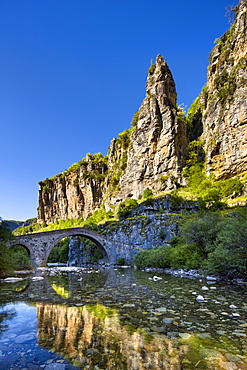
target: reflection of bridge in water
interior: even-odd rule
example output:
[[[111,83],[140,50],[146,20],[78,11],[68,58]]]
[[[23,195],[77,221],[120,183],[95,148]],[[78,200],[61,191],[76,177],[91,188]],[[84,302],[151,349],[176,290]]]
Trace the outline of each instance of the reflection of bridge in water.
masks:
[[[130,269],[125,270],[124,275],[110,268],[103,268],[100,270],[92,270],[80,268],[76,269],[64,274],[63,271],[59,273],[47,275],[47,273],[39,270],[35,277],[28,280],[19,281],[19,289],[17,282],[16,284],[12,284],[17,286],[17,288],[14,294],[14,300],[18,301],[45,302],[60,304],[66,304],[70,305],[77,304],[83,305],[91,302],[93,303],[105,295],[110,294],[114,302],[114,295],[116,298],[116,303],[119,296],[130,290],[132,285],[136,283],[136,281]],[[10,292],[6,298],[8,301]],[[52,269],[47,271],[57,271]]]
[[[71,228],[67,229],[44,232],[22,235],[15,238],[15,240],[9,243],[8,247],[15,245],[20,245],[25,247],[28,251],[31,259],[36,266],[45,266],[49,255],[53,247],[61,240],[67,237],[74,236],[81,236],[89,239],[95,243],[101,250],[104,261],[111,264],[115,264],[119,258],[124,258],[126,263],[130,263],[137,252],[138,253],[139,249],[131,245],[107,238],[106,236],[99,234],[87,228],[82,227],[80,228]]]

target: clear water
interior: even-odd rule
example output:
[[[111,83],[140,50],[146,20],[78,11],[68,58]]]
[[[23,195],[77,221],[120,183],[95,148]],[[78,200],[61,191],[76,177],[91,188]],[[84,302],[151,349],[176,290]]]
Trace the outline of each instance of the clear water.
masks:
[[[0,369],[66,370],[79,369],[99,370],[146,369],[167,369],[171,370],[188,369],[210,369],[243,370],[247,369],[247,290],[245,285],[228,285],[158,274],[162,279],[153,281],[154,273],[150,273],[128,269],[108,269],[98,270],[78,268],[69,272],[62,269],[39,270],[40,280],[27,279],[14,283],[0,283]],[[198,296],[203,296],[203,301],[198,300]]]

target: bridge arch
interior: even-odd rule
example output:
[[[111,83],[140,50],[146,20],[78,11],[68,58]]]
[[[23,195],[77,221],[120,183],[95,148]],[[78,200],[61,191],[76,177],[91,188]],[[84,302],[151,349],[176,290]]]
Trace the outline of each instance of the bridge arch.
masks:
[[[5,246],[9,249],[16,246],[20,246],[24,248],[27,252],[30,259],[33,260],[33,252],[32,247],[31,249],[29,244],[30,243],[28,243],[24,241],[22,241],[16,240],[16,241],[11,243],[10,245],[10,243]]]
[[[109,262],[109,257],[105,247],[104,248],[104,243],[102,243],[102,238],[99,237],[98,234],[94,233],[96,235],[92,235],[91,229],[89,233],[87,229],[80,228],[80,230],[78,229],[71,229],[61,230],[61,234],[57,235],[50,244],[47,249],[45,257],[45,264],[47,261],[50,253],[55,246],[63,239],[67,237],[76,236],[80,236],[88,239],[95,243],[100,250],[105,261],[105,262]]]

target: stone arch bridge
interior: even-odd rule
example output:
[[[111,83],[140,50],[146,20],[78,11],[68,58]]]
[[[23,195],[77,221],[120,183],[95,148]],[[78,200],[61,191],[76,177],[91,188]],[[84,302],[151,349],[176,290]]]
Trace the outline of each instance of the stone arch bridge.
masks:
[[[15,245],[20,245],[24,247],[28,250],[31,259],[35,266],[45,266],[49,255],[53,247],[61,240],[66,237],[75,236],[81,236],[92,240],[100,249],[106,262],[112,265],[116,263],[119,258],[124,258],[126,263],[129,264],[140,249],[118,241],[110,239],[87,228],[82,227],[80,228],[71,228],[59,230],[35,233],[18,236],[12,241],[8,243],[7,247],[9,248]]]

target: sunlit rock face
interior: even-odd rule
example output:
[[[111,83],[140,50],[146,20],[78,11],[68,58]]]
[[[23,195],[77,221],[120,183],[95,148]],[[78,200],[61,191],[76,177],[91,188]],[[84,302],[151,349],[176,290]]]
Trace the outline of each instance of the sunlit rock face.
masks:
[[[150,68],[146,84],[146,96],[140,108],[137,126],[124,144],[119,143],[117,138],[112,140],[107,158],[88,156],[69,170],[52,178],[40,182],[38,214],[38,222],[52,223],[59,219],[78,218],[87,218],[95,209],[99,208],[102,202],[106,205],[119,203],[129,197],[138,198],[148,186],[154,193],[175,188],[182,182],[182,171],[185,161],[185,153],[187,142],[184,122],[179,119],[176,102],[177,96],[175,85],[171,71],[162,56],[158,55],[155,64]]]
[[[175,345],[164,336],[155,334],[152,338],[140,330],[133,330],[127,327],[122,326],[116,310],[100,305],[77,307],[70,307],[54,305],[49,305],[37,304],[37,315],[39,324],[39,332],[38,336],[39,344],[43,345],[63,354],[68,355],[72,362],[78,366],[89,366],[89,369],[93,369],[96,363],[99,368],[108,369],[133,369],[137,370],[154,369],[164,369],[177,370],[182,369],[180,362],[185,347],[178,350]]]
[[[105,163],[93,161],[90,156],[87,156],[84,162],[82,162],[78,168],[58,175],[51,179],[48,179],[39,183],[38,203],[38,213],[37,220],[40,224],[44,222],[49,224],[61,219],[82,218],[87,218],[94,210],[100,206],[103,194],[103,185],[102,178],[107,170],[107,167]]]
[[[146,84],[146,96],[139,110],[138,117],[130,135],[121,140],[116,138],[111,141],[107,157],[101,158],[90,155],[69,170],[50,179],[40,182],[38,214],[38,222],[53,223],[60,219],[81,218],[85,219],[103,204],[108,211],[111,205],[116,205],[129,198],[138,199],[146,188],[150,188],[154,194],[174,189],[184,183],[182,172],[185,165],[187,142],[197,140],[202,141],[205,153],[205,167],[207,175],[213,175],[216,179],[231,177],[246,170],[247,166],[247,13],[247,5],[246,0],[242,0],[236,9],[236,18],[234,23],[213,49],[210,55],[210,63],[208,69],[207,83],[198,99],[198,105],[195,109],[195,117],[186,134],[185,123],[181,120],[177,104],[177,93],[171,70],[161,55],[157,55],[155,64],[150,67]]]
[[[127,166],[124,174],[120,180],[120,191],[114,198],[123,200],[129,197],[137,198],[142,195],[145,188],[149,187],[155,192],[172,189],[182,182],[182,169],[184,165],[186,145],[187,141],[184,123],[178,118],[177,105],[177,95],[175,85],[171,71],[161,55],[157,55],[156,63],[150,67],[146,84],[146,96],[139,110],[139,116],[136,130],[131,134],[128,155]],[[109,157],[115,154],[110,151]]]
[[[225,178],[233,176],[246,170],[247,166],[247,2],[243,0],[238,7],[236,19],[230,30],[220,38],[218,43],[213,49],[210,55],[210,64],[208,70],[208,81],[206,87],[201,95],[201,108],[203,132],[201,139],[203,141],[206,155],[206,166],[207,174],[212,174],[217,178]]]

